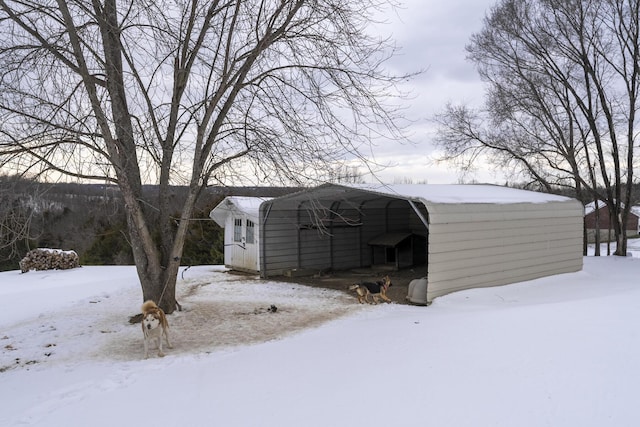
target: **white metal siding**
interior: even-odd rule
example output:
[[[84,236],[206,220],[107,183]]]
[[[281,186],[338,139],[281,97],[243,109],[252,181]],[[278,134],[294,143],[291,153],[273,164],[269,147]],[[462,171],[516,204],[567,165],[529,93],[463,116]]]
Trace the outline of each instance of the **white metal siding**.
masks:
[[[430,220],[429,247],[429,281],[427,295],[428,302],[438,296],[463,289],[501,285],[561,273],[577,271],[582,268],[582,206],[578,201],[573,200],[564,202],[502,204],[428,204]]]

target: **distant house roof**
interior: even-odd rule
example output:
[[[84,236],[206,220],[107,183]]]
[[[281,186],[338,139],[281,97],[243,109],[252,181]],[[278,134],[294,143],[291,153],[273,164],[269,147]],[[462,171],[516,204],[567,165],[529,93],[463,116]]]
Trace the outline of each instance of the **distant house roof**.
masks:
[[[596,202],[594,201],[585,205],[585,215],[588,215],[596,210]],[[606,204],[602,201],[598,201],[598,209],[606,208]]]
[[[595,202],[592,202],[585,205],[585,215],[589,215],[595,211]],[[634,215],[638,217],[640,217],[640,206],[636,205],[630,208],[630,212]],[[604,202],[600,201],[598,203],[598,209],[606,208],[606,204]]]

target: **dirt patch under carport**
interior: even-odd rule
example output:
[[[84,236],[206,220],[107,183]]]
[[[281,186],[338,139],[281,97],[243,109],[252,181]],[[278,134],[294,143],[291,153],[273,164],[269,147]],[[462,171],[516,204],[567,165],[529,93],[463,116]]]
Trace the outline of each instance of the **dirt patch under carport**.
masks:
[[[379,280],[385,275],[389,275],[392,281],[392,285],[387,292],[387,296],[395,303],[413,305],[407,299],[409,283],[413,280],[425,277],[427,273],[426,265],[399,270],[385,266],[376,266],[369,268],[363,268],[341,271],[336,271],[313,275],[292,277],[284,276],[270,277],[270,279],[279,281],[297,283],[306,285],[343,291],[349,294],[355,299],[356,297],[354,292],[348,290],[349,285],[362,282],[370,282]]]

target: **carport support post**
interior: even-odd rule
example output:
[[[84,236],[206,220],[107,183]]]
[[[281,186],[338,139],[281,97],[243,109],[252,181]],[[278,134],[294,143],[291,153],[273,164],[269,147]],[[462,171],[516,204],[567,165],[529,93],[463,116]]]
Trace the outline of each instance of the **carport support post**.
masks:
[[[413,201],[409,199],[407,199],[408,202],[415,212],[418,217],[421,221],[427,230],[428,233],[429,228],[429,224],[424,216],[419,210]]]
[[[265,209],[263,209],[264,215],[261,222],[259,230],[260,246],[259,252],[260,266],[259,264],[261,278],[267,278],[266,269],[266,241],[265,237],[266,233],[266,224],[269,217],[270,212],[273,205],[272,203],[263,202]]]
[[[427,247],[425,248],[427,261],[426,264],[427,276],[429,269],[429,247],[428,249],[429,241],[429,224],[427,220],[412,200],[407,199],[408,202],[413,209],[416,214],[426,228],[427,234],[426,242]],[[413,241],[412,246],[413,248]]]

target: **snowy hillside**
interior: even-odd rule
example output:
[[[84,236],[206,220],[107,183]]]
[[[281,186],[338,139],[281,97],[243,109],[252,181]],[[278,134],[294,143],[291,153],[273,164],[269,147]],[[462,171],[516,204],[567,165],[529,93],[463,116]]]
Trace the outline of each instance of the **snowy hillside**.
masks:
[[[85,267],[61,272],[0,272],[0,393],[2,400],[0,426],[138,426],[145,425],[216,426],[491,426],[640,426],[637,404],[640,386],[640,258],[587,257],[583,271],[501,287],[464,291],[436,299],[429,308],[398,305],[361,306],[353,296],[334,291],[275,282],[265,282],[226,273],[219,267],[198,267],[187,270],[179,286],[185,311],[169,316],[174,346],[164,358],[143,359],[141,325],[129,325],[126,317],[139,311],[140,293],[133,267]],[[279,307],[276,313],[264,311],[271,303]]]

